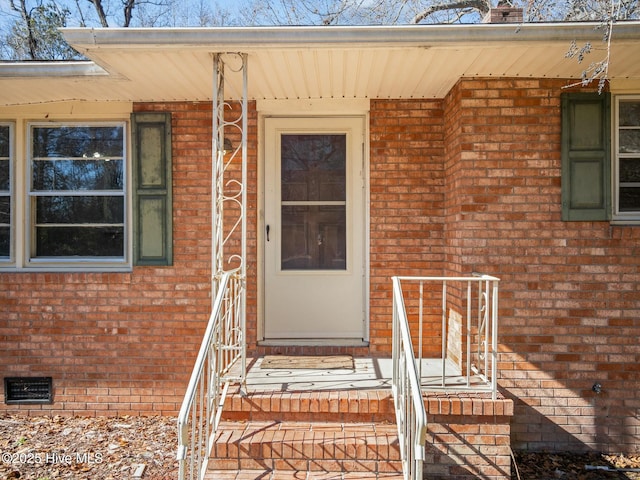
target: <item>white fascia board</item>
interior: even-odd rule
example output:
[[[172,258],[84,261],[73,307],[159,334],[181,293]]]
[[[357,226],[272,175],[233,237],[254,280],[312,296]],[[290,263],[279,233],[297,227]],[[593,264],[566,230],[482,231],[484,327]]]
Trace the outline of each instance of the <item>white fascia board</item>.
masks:
[[[528,42],[541,43],[602,40],[603,36],[602,24],[596,22],[565,22],[555,23],[440,25],[349,26],[313,26],[297,27],[289,26],[267,27],[157,28],[67,28],[61,29],[65,38],[72,46],[82,51],[98,48],[201,48],[221,50],[227,48],[231,49],[248,48],[255,49],[275,47],[328,47],[347,46],[351,47],[434,46],[506,42]],[[616,22],[613,35],[614,41],[640,40],[640,21]]]
[[[106,71],[92,61],[24,61],[22,62],[0,62],[0,78],[45,78],[58,77],[56,78],[73,77],[102,76],[109,74]]]

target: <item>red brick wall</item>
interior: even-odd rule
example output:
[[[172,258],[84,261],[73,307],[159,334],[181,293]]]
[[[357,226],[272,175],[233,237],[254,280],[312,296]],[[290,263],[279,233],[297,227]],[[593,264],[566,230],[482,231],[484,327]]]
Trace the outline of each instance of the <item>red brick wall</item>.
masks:
[[[440,275],[445,264],[443,244],[444,179],[442,158],[444,151],[443,120],[443,102],[438,100],[403,101],[392,100],[372,100],[370,115],[370,329],[372,354],[391,355],[391,277],[395,275]]]
[[[142,104],[135,106],[136,111],[172,111],[173,148],[174,264],[170,267],[135,267],[131,273],[0,273],[0,303],[2,307],[2,321],[0,325],[0,361],[3,376],[53,376],[55,404],[29,407],[0,405],[0,410],[47,410],[53,413],[106,414],[136,413],[147,414],[175,414],[179,408],[210,312],[210,268],[211,103],[173,103],[164,105]],[[255,206],[255,168],[252,174],[251,205]],[[255,247],[248,273],[255,276]],[[249,309],[255,310],[255,290],[249,298]],[[255,107],[252,114],[251,132],[255,135]],[[249,214],[250,221],[255,221],[255,207]],[[248,234],[255,245],[255,228]],[[250,151],[255,164],[255,143]]]
[[[447,256],[453,270],[465,273],[479,271],[500,277],[500,385],[506,395],[515,398],[515,415],[512,427],[513,448],[572,450],[637,451],[637,439],[640,432],[640,350],[637,343],[640,332],[640,295],[638,287],[640,228],[612,226],[607,222],[561,222],[560,97],[563,81],[545,80],[466,80],[461,80],[447,98],[444,123],[455,122],[445,130],[454,129],[459,135],[447,150],[446,217]],[[594,383],[602,384],[602,394],[592,392]]]
[[[474,480],[479,478],[489,480],[506,480],[511,478],[510,422],[513,411],[513,402],[500,396],[492,401],[489,394],[459,394],[431,393],[426,395],[425,403],[428,419],[425,463],[424,470],[429,479],[440,480],[450,479],[459,480]]]

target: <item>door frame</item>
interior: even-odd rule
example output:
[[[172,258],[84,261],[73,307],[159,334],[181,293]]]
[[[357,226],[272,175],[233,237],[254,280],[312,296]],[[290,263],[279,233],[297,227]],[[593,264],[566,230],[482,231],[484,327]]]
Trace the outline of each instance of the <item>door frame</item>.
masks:
[[[285,346],[289,345],[308,346],[342,345],[347,346],[365,346],[369,344],[370,332],[369,312],[370,308],[370,225],[369,128],[369,100],[325,99],[327,100],[269,100],[257,101],[258,119],[258,183],[257,196],[258,210],[256,243],[257,255],[257,320],[256,331],[258,344],[268,346]],[[364,229],[363,248],[363,263],[364,267],[363,278],[363,340],[349,339],[318,339],[264,340],[265,328],[265,239],[265,168],[266,162],[265,139],[265,119],[274,117],[281,118],[307,118],[356,117],[362,120],[363,144],[362,160],[363,200]]]

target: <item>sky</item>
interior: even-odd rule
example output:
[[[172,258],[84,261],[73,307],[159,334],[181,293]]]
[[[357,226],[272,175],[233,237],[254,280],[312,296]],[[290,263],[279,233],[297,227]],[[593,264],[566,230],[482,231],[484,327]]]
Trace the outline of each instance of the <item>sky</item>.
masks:
[[[200,4],[207,6],[212,12],[217,12],[219,8],[228,11],[232,16],[238,12],[240,7],[244,4],[244,0],[174,0],[175,9],[166,16],[174,18],[176,22],[184,22],[186,18],[193,19],[196,15]],[[11,9],[9,0],[0,0],[0,29],[2,34],[6,33],[15,19],[19,18],[19,14]],[[103,0],[109,18],[110,26],[119,26],[122,15],[121,0]],[[67,8],[72,12],[72,16],[69,20],[68,26],[78,26],[80,21],[75,0],[55,0],[56,4]],[[100,26],[95,11],[87,0],[81,0],[77,3],[83,6],[86,15],[90,16],[86,23],[90,26]],[[42,2],[46,3],[54,0],[27,0],[27,6],[31,8]]]

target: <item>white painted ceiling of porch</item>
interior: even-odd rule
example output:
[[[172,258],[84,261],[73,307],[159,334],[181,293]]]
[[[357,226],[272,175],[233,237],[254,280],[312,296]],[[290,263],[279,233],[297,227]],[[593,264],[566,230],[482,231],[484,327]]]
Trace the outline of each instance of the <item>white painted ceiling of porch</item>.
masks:
[[[96,74],[96,67],[90,63],[78,64],[78,70],[87,70],[90,74],[69,72],[64,65],[45,64],[41,75],[32,65],[29,75],[8,75],[6,65],[0,65],[0,105],[10,105],[69,100],[104,101],[187,101],[210,100],[212,96],[212,51],[240,51],[248,54],[248,95],[250,99],[391,98],[442,98],[460,77],[579,78],[585,66],[564,57],[570,44],[565,38],[546,41],[542,38],[535,41],[484,41],[410,42],[384,42],[324,45],[318,42],[305,45],[304,38],[284,44],[213,44],[209,41],[185,43],[178,38],[176,43],[132,40],[125,38],[122,42],[93,43],[77,41],[76,46],[108,73]],[[640,81],[640,42],[636,39],[623,39],[613,44],[609,77],[615,81]],[[227,69],[226,98],[239,98],[241,91],[241,78]],[[588,62],[604,58],[605,49],[591,52]],[[63,74],[51,75],[51,69],[58,66]],[[595,32],[595,45],[601,33]]]

